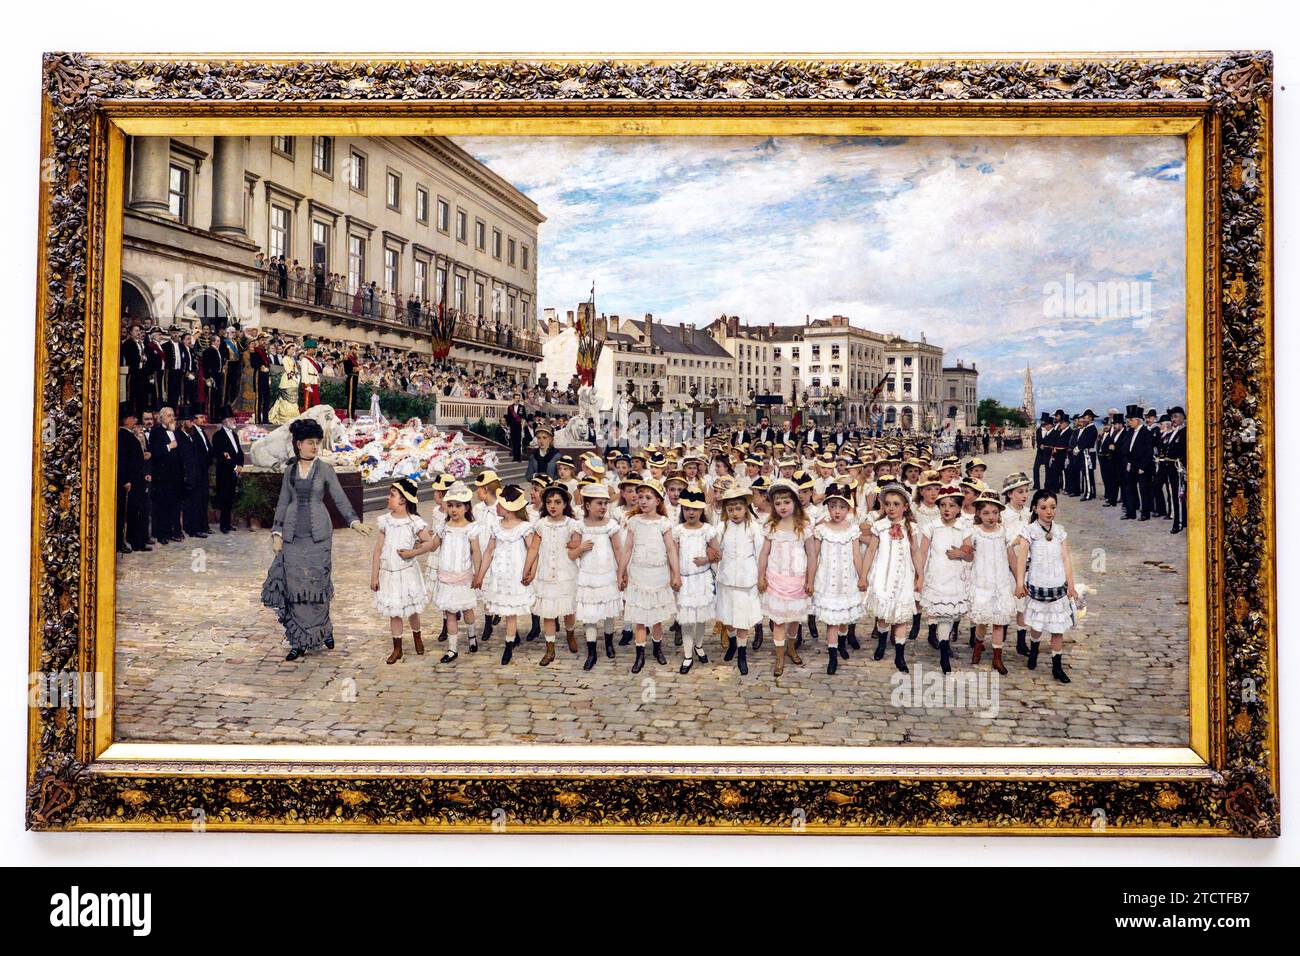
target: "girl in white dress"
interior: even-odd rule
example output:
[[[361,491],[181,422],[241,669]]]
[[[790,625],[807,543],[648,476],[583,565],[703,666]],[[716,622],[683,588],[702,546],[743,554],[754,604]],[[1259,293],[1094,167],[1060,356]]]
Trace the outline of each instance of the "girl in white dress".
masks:
[[[1064,670],[1062,660],[1064,634],[1074,625],[1074,602],[1078,600],[1069,552],[1066,546],[1067,532],[1055,521],[1057,502],[1056,493],[1040,488],[1031,501],[1032,521],[1021,529],[1016,558],[1016,594],[1027,596],[1028,600],[1025,616],[1030,638],[1029,669],[1036,669],[1041,637],[1045,633],[1050,634],[1053,677],[1063,683],[1069,683],[1070,679]]]
[[[750,628],[758,635],[763,613],[758,587],[758,560],[764,545],[762,526],[749,504],[750,495],[744,488],[731,488],[722,498],[725,520],[719,539],[720,558],[716,575],[716,617],[726,632],[728,646],[723,661],[737,660],[737,666],[742,676],[748,674],[747,655]]]
[[[644,668],[646,632],[650,629],[655,660],[661,665],[667,663],[662,650],[662,624],[672,619],[675,609],[675,593],[681,584],[674,548],[669,547],[671,524],[664,511],[664,493],[661,485],[651,478],[641,483],[639,494],[639,511],[626,520],[627,543],[620,561],[619,584],[624,593],[624,621],[633,625],[637,653],[630,672],[638,673]]]
[[[453,482],[448,475],[440,474],[431,481],[432,498],[430,518],[428,522],[431,539],[440,536],[447,517],[444,502],[445,495]],[[431,558],[426,563],[424,577],[430,605],[436,608],[438,591],[437,562]],[[445,642],[447,637],[442,614],[438,614],[439,642]],[[433,545],[432,540],[424,548],[426,554]]]
[[[503,485],[495,471],[488,469],[481,472],[475,480],[475,498],[472,515],[479,537],[480,554],[485,553],[498,519],[497,503]],[[484,621],[480,640],[485,643],[490,639],[497,616],[485,608],[483,616]],[[477,650],[477,642],[471,642],[471,651]]]
[[[673,526],[671,536],[682,583],[677,595],[676,619],[683,632],[683,660],[679,673],[689,673],[696,655],[702,663],[708,663],[704,643],[705,628],[716,619],[715,583],[713,565],[721,556],[716,547],[716,527],[703,521],[707,506],[702,491],[688,489],[679,496],[681,522]]]
[[[1007,506],[1003,513],[1003,524],[1007,529],[1010,539],[1014,542],[1018,541],[1020,531],[1028,524],[1032,516],[1028,503],[1032,481],[1024,472],[1007,475],[1003,482],[1002,494]],[[1017,629],[1016,650],[1019,655],[1026,656],[1030,653],[1026,640],[1026,625],[1024,616],[1027,605],[1027,598],[1019,596],[1016,600],[1016,623]]]
[[[797,625],[807,618],[813,592],[810,562],[815,545],[811,527],[802,509],[796,488],[788,481],[775,482],[769,493],[773,513],[763,529],[764,543],[759,558],[759,588],[765,616],[770,620],[775,651],[774,676],[781,676],[787,655],[796,666],[803,663],[797,649],[785,641],[788,625]]]
[[[544,516],[533,525],[537,538],[530,552],[525,581],[532,583],[534,597],[533,614],[541,620],[547,650],[539,664],[546,666],[554,660],[555,645],[559,623],[562,619],[566,630],[567,645],[571,653],[577,654],[574,618],[578,568],[568,553],[569,543],[578,530],[578,523],[574,518],[567,492],[563,486],[550,486],[543,494]],[[584,490],[595,483],[604,488],[604,482],[588,482],[582,486]]]
[[[927,623],[929,644],[940,651],[941,670],[946,674],[951,670],[951,640],[957,632],[961,617],[968,611],[969,565],[974,556],[974,548],[970,541],[970,532],[960,521],[962,498],[961,490],[953,486],[941,488],[937,501],[939,519],[924,531],[927,552],[923,569],[924,583],[920,598],[921,611]]]
[[[587,657],[583,665],[583,670],[592,670],[597,660],[596,645],[598,630],[603,629],[606,657],[614,659],[613,633],[623,605],[618,583],[619,556],[623,538],[619,523],[609,516],[609,491],[600,485],[590,485],[581,489],[584,517],[571,537],[567,549],[570,559],[577,563],[575,595],[575,621],[585,629]]]
[[[473,522],[467,520],[472,496],[468,488],[457,481],[446,493],[443,502],[447,512],[447,519],[441,526],[441,532],[433,538],[434,556],[430,559],[436,567],[438,584],[436,606],[444,614],[444,629],[450,646],[439,662],[450,663],[458,658],[458,614],[463,617],[470,636],[470,651],[477,652],[477,638],[474,633],[474,610],[477,600],[473,585],[481,560],[478,530]]]
[[[883,516],[870,525],[866,535],[867,551],[863,566],[868,585],[868,617],[874,618],[877,646],[873,656],[876,661],[883,658],[887,642],[892,634],[895,648],[895,665],[900,672],[908,673],[905,655],[908,628],[916,609],[916,594],[923,590],[923,566],[925,554],[922,548],[922,538],[915,525],[911,511],[909,494],[900,484],[885,484],[879,496]]]
[[[985,636],[991,632],[993,649],[992,667],[1004,676],[1007,672],[1001,656],[1006,627],[1015,617],[1015,580],[1012,573],[1015,557],[1015,543],[1000,520],[1005,506],[996,492],[990,490],[977,497],[975,504],[977,522],[970,535],[974,550],[974,559],[971,566],[969,620],[977,626],[976,641],[972,655],[972,665],[977,665],[982,657]]]
[[[525,577],[527,561],[534,544],[533,528],[524,515],[528,498],[518,487],[511,485],[504,489],[497,501],[497,516],[473,584],[476,589],[481,588],[485,613],[498,616],[505,629],[505,644],[501,664],[508,664],[518,641],[518,622],[531,612],[533,601],[532,589]]]
[[[433,540],[427,525],[418,513],[418,486],[408,478],[401,478],[391,484],[387,501],[388,511],[378,519],[378,535],[372,557],[371,589],[375,592],[375,608],[389,620],[393,644],[392,651],[386,662],[391,665],[402,659],[403,621],[408,618],[417,655],[426,653],[421,637],[420,613],[428,606],[428,594],[418,560]]]
[[[837,672],[839,658],[849,659],[846,642],[847,628],[855,622],[861,613],[864,585],[861,579],[862,557],[858,542],[860,531],[851,518],[852,489],[848,485],[831,483],[826,486],[823,504],[827,511],[827,518],[813,529],[815,541],[811,564],[814,583],[813,600],[816,616],[826,628],[826,643],[828,656],[827,673],[833,675]]]

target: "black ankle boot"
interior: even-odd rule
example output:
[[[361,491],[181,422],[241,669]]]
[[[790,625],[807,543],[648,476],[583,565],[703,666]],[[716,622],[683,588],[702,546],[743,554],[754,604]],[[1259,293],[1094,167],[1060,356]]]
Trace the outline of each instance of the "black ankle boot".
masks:
[[[633,641],[633,631],[629,629],[624,629],[619,642],[619,646],[627,646]]]
[[[662,649],[662,642],[658,640],[652,640],[653,656],[657,663],[661,665],[666,665],[667,661]]]
[[[811,638],[814,643],[819,642],[819,636],[815,616],[811,614],[807,616],[808,630]]]
[[[873,659],[877,661],[883,659],[887,642],[889,638],[889,631],[882,632],[878,631],[874,633],[877,640],[877,646],[873,654]]]
[[[675,647],[681,647],[683,641],[681,628],[679,623],[674,623],[671,629],[673,634]]]
[[[848,624],[847,637],[847,645],[854,650],[860,650],[860,644],[856,636],[856,623]]]
[[[1071,682],[1063,667],[1061,654],[1054,654],[1052,662],[1052,675],[1058,681],[1064,683],[1069,683]]]
[[[932,622],[927,629],[927,640],[932,648],[938,649],[939,643],[937,635],[938,625]]]
[[[971,648],[975,647],[977,640],[976,629],[977,631],[977,626],[973,624],[970,626],[969,645]]]
[[[1038,660],[1040,641],[1031,641],[1029,645],[1029,650],[1027,668],[1031,670],[1036,669]]]
[[[613,659],[615,656],[612,633],[607,633],[604,636],[605,653],[608,659]]]
[[[794,639],[792,643],[796,649],[800,648],[803,642],[803,625],[801,624],[797,626],[797,627]]]
[[[951,670],[950,659],[951,655],[950,642],[946,641],[939,642],[940,662],[941,669],[944,674],[948,674]]]
[[[734,634],[728,634],[728,638],[727,649],[724,655],[724,661],[729,662],[734,658],[737,652],[737,641]]]
[[[908,673],[908,668],[905,659],[905,643],[895,643],[895,664],[897,669],[901,672]]]
[[[739,672],[743,675],[748,675],[747,656],[747,648],[742,646],[737,649],[737,665]]]
[[[753,643],[754,650],[762,647],[762,625],[760,624],[754,626]]]
[[[849,652],[847,646],[847,638],[845,634],[841,633],[838,637],[838,645],[835,649],[839,657],[846,661],[849,659]]]
[[[582,667],[584,671],[589,671],[595,666],[597,659],[597,647],[595,641],[588,641],[586,645],[587,647],[587,656]]]
[[[838,654],[838,649],[832,646],[828,648],[828,654],[827,675],[833,675],[837,672],[838,666],[837,660]]]
[[[913,615],[911,626],[909,633],[909,641],[913,641],[916,640],[919,634],[921,623],[921,616],[919,613]]]
[[[643,669],[645,662],[645,649],[643,645],[637,645],[635,651],[635,659],[631,669],[631,673],[638,673]]]
[[[493,625],[491,616],[485,614],[482,632],[480,638],[481,642],[485,643],[489,641],[492,633]]]
[[[514,645],[513,641],[507,640],[504,645],[501,661],[502,666],[511,663],[513,653]]]
[[[541,619],[536,615],[531,615],[531,626],[525,638],[526,641],[531,642],[535,640],[540,635],[541,625]]]
[[[1026,640],[1026,629],[1018,629],[1017,634],[1016,649],[1017,653],[1023,656],[1028,656],[1030,652]]]

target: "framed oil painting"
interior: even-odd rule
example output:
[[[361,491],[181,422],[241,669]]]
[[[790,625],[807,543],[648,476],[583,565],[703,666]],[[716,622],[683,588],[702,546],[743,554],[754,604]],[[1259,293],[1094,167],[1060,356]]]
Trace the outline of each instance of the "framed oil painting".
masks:
[[[410,830],[1275,835],[1278,827],[1271,276],[1271,57],[1264,52],[861,59],[222,57],[47,54],[44,68],[27,826],[37,829]]]

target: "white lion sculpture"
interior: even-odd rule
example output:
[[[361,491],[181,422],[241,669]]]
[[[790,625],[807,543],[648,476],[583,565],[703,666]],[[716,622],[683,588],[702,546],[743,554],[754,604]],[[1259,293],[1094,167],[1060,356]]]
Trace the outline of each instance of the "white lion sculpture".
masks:
[[[294,455],[290,429],[291,423],[285,423],[252,444],[250,450],[251,463],[257,467],[282,470]],[[344,435],[344,428],[334,409],[328,405],[316,405],[294,419],[313,419],[320,425],[324,434],[320,457],[328,462],[333,460],[332,445]]]

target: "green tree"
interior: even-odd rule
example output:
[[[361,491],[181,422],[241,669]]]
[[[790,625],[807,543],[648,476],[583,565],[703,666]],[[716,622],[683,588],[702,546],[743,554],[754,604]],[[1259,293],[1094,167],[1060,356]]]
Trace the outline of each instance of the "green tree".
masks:
[[[1029,425],[1023,410],[1003,405],[993,398],[985,398],[979,402],[977,412],[977,420],[979,425],[1025,427]]]

